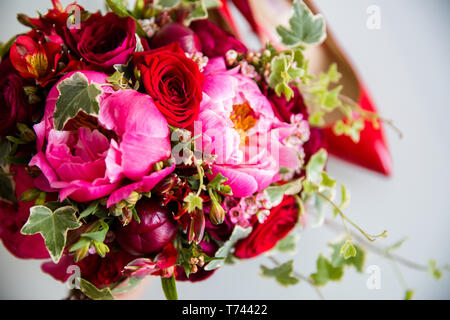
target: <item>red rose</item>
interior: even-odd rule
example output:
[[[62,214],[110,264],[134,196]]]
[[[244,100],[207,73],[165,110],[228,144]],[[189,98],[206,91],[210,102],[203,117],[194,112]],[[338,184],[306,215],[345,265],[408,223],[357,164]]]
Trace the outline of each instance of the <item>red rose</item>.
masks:
[[[25,202],[19,201],[14,205],[0,201],[0,238],[7,249],[15,256],[22,259],[43,259],[50,258],[41,235],[23,235],[20,231],[29,218],[30,212],[30,208],[35,204],[32,202]],[[33,179],[29,176],[24,167],[12,166],[11,171],[14,175],[16,197],[19,198],[23,193],[29,189],[34,188]]]
[[[298,221],[299,215],[297,204],[295,198],[290,196],[286,196],[280,205],[272,209],[270,214],[264,223],[256,223],[251,234],[247,238],[240,241],[236,244],[235,251],[235,256],[242,259],[255,257],[270,250],[294,228]]]
[[[119,18],[115,13],[109,13],[102,17],[100,13],[93,13],[87,21],[81,23],[81,28],[72,27],[69,29],[65,28],[65,40],[68,46],[82,58],[84,62],[101,69],[103,71],[108,71],[112,70],[115,64],[126,64],[135,50],[137,42],[135,32],[136,28],[135,21],[131,18]]]
[[[181,24],[175,23],[168,23],[159,30],[152,39],[151,43],[151,47],[157,49],[175,42],[179,42],[182,49],[186,52],[193,53],[197,52],[201,52],[201,44],[199,39],[195,33],[190,29]]]
[[[196,118],[199,112],[200,104],[202,97],[202,86],[204,78],[195,62],[186,57],[185,53],[180,47],[179,42],[151,51],[135,53],[134,58],[135,63],[140,72],[146,91],[153,99],[157,107],[165,116],[169,124],[176,127],[185,128],[189,126]]]

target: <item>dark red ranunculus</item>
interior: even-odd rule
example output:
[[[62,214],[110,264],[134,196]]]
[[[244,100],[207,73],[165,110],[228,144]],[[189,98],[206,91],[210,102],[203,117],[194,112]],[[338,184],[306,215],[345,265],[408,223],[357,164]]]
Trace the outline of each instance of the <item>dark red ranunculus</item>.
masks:
[[[112,70],[115,64],[127,64],[132,54],[135,50],[137,42],[135,33],[136,27],[135,21],[131,18],[119,18],[115,13],[109,13],[103,16],[99,13],[93,13],[86,21],[81,23],[80,29],[73,25],[70,29],[66,28],[64,37],[69,47],[81,57],[86,64],[94,66],[104,71],[108,71]]]
[[[2,136],[11,135],[16,128],[16,123],[29,123],[31,120],[35,109],[30,103],[24,91],[24,86],[26,86],[25,80],[16,73],[9,59],[7,58],[0,63],[0,72],[1,76],[0,81],[0,135]]]
[[[192,29],[188,28],[181,24],[177,23],[169,23],[165,25],[156,33],[151,42],[151,48],[160,48],[175,42],[179,43],[181,48],[186,52],[190,53],[201,52],[201,44],[199,39]]]
[[[192,60],[186,57],[185,53],[181,48],[179,43],[175,42],[167,46],[157,49],[145,52],[134,53],[134,60],[137,67],[141,73],[141,77],[145,87],[146,92],[152,97],[157,107],[165,116],[170,125],[181,128],[185,128],[192,124],[199,112],[200,104],[202,100],[202,86],[204,78],[197,64]]]
[[[112,284],[124,278],[124,267],[137,257],[128,254],[123,251],[116,251],[112,250],[103,258],[96,254],[89,255],[80,261],[75,263],[72,255],[64,255],[57,265],[51,261],[43,263],[41,267],[44,272],[47,273],[57,280],[65,283],[72,274],[68,272],[68,267],[72,265],[77,265],[80,269],[80,277],[100,288],[104,286]]]
[[[191,273],[188,279],[186,275],[184,268],[180,266],[175,267],[176,281],[183,281],[198,282],[203,281],[207,279],[213,275],[217,269],[212,271],[208,271],[204,270],[204,267],[200,267],[196,273]],[[219,247],[212,241],[208,242],[204,241],[199,244],[199,245],[204,254],[210,257],[214,257],[215,254]]]
[[[224,56],[230,50],[234,50],[240,53],[248,52],[246,46],[232,35],[218,27],[216,24],[208,20],[200,20],[192,23],[190,27],[192,28],[199,38],[201,43],[202,49],[203,54],[211,58],[219,56]]]
[[[272,209],[270,214],[264,223],[260,223],[258,222],[254,225],[252,233],[246,238],[237,242],[235,249],[235,256],[242,259],[252,258],[270,250],[294,228],[299,218],[299,214],[297,204],[295,198],[291,196],[286,196],[280,205]]]
[[[23,235],[20,231],[29,218],[30,212],[30,208],[35,204],[32,202],[24,202],[20,201],[16,204],[10,204],[0,201],[0,238],[7,249],[15,256],[22,259],[44,259],[49,258],[49,254],[45,246],[43,238],[40,234],[34,235]],[[14,165],[10,168],[14,176],[16,197],[18,198],[27,190],[34,188],[33,179],[26,171],[24,167]]]
[[[116,237],[121,248],[131,254],[138,256],[157,253],[163,249],[168,243],[172,242],[176,235],[178,228],[176,222],[171,218],[171,214],[166,207],[162,207],[158,201],[149,199],[145,199],[138,202],[136,209],[140,219],[140,224],[135,219],[128,225],[124,227],[120,226],[116,229]]]

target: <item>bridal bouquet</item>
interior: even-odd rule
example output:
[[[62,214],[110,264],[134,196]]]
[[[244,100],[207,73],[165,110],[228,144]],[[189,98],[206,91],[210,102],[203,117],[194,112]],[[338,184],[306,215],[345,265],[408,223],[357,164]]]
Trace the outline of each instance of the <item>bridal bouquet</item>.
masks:
[[[134,8],[128,8],[122,0],[107,0],[108,13],[89,12],[76,3],[64,8],[58,0],[52,0],[53,8],[36,18],[19,15],[19,21],[30,28],[30,32],[15,37],[1,47],[0,118],[1,168],[0,236],[6,248],[17,257],[27,259],[47,259],[41,269],[58,280],[72,283],[71,298],[113,299],[116,294],[133,289],[146,276],[160,277],[167,299],[176,299],[176,281],[202,281],[213,275],[216,270],[239,259],[249,259],[273,250],[290,251],[295,247],[299,231],[306,226],[311,215],[320,222],[322,207],[330,205],[336,217],[340,217],[347,233],[340,243],[332,243],[333,255],[329,258],[321,255],[317,261],[317,271],[308,278],[315,287],[340,279],[345,267],[352,266],[361,272],[365,253],[354,241],[350,227],[354,227],[371,241],[386,234],[370,236],[342,212],[349,202],[349,192],[326,173],[327,152],[323,128],[331,128],[335,134],[349,136],[356,144],[367,121],[377,129],[380,120],[371,113],[370,118],[354,104],[341,98],[340,74],[333,64],[327,73],[314,76],[308,72],[308,63],[303,54],[306,47],[319,44],[326,38],[325,24],[321,15],[314,15],[302,1],[294,1],[292,17],[288,25],[277,28],[281,45],[266,44],[259,52],[250,50],[217,18],[222,2],[215,0],[137,0]],[[283,285],[293,285],[299,281],[290,262],[261,267],[262,275],[274,278]]]

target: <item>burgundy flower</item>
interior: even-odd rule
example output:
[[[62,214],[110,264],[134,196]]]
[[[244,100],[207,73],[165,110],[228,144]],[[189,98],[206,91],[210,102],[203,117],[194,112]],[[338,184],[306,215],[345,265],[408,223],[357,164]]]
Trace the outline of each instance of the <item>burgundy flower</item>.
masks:
[[[24,86],[26,86],[25,80],[16,73],[9,59],[7,58],[0,63],[0,72],[1,76],[0,81],[0,135],[3,136],[13,133],[16,128],[16,123],[29,123],[32,118],[34,110],[33,106],[28,102],[28,98],[24,91]]]
[[[201,44],[199,39],[192,29],[190,29],[181,24],[175,23],[170,23],[165,25],[156,33],[151,42],[151,48],[157,49],[175,42],[179,43],[181,48],[186,52],[193,53],[201,51]]]
[[[258,223],[254,226],[251,234],[246,238],[237,242],[235,249],[235,255],[240,259],[252,258],[270,250],[294,228],[299,218],[299,213],[295,198],[291,196],[286,196],[280,205],[272,209],[270,214],[264,223]]]
[[[203,95],[202,88],[203,80],[203,76],[200,72],[199,67],[194,61],[186,57],[185,52],[181,49],[180,44],[177,42],[164,47],[146,52],[134,53],[134,60],[140,72],[146,91],[153,99],[157,107],[165,116],[169,124],[176,127],[186,128],[197,118]]]
[[[90,282],[100,288],[104,286],[112,284],[124,278],[123,272],[126,265],[134,259],[137,258],[123,251],[116,251],[112,250],[103,258],[96,254],[89,255],[80,261],[75,263],[72,255],[64,255],[57,265],[51,261],[42,264],[41,268],[46,273],[50,275],[57,280],[65,283],[71,275],[68,271],[68,267],[72,265],[76,265],[80,268],[81,278]]]
[[[171,214],[166,207],[162,207],[157,200],[144,199],[138,202],[136,209],[140,219],[140,224],[135,219],[128,225],[124,227],[120,226],[116,229],[116,234],[117,240],[122,249],[136,256],[156,253],[160,251],[175,238],[178,229],[175,221],[171,218]]]
[[[24,202],[20,201],[16,204],[10,204],[0,201],[0,238],[7,249],[15,256],[22,259],[44,259],[49,258],[49,254],[45,246],[42,236],[38,234],[34,235],[23,235],[20,231],[29,218],[30,212],[30,208],[35,204],[32,202]],[[24,167],[12,166],[11,171],[14,175],[16,197],[19,198],[26,191],[34,187],[32,176],[29,176]]]
[[[86,21],[81,23],[81,27],[79,30],[74,26],[69,29],[65,29],[65,39],[68,46],[82,58],[84,62],[98,68],[102,71],[110,71],[115,64],[126,64],[135,50],[137,42],[135,32],[136,28],[135,21],[131,18],[119,18],[115,13],[109,13],[103,16],[99,13],[94,13]]]
[[[224,56],[228,51],[233,49],[240,53],[243,53],[247,51],[247,49],[245,45],[230,34],[225,31],[221,29],[215,24],[208,20],[200,20],[192,23],[190,27],[192,28],[199,38],[201,43],[203,55],[204,54],[210,58],[220,56]]]

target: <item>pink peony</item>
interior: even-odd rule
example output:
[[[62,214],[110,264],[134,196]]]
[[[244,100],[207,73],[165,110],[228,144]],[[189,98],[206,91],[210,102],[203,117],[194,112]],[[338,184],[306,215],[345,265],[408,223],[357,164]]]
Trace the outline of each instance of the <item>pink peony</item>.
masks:
[[[279,172],[281,167],[297,169],[301,164],[296,150],[285,146],[283,141],[294,132],[294,126],[282,122],[276,118],[270,103],[253,80],[244,75],[238,73],[238,69],[226,70],[224,58],[216,58],[211,60],[205,70],[204,96],[195,130],[200,126],[203,137],[201,148],[205,157],[210,154],[215,156],[211,159],[213,177],[219,173],[229,179],[227,183],[232,189],[234,196],[239,197],[246,197],[265,188],[280,179]]]
[[[165,119],[155,106],[150,96],[131,90],[122,90],[114,92],[108,87],[104,86],[104,92],[100,98],[100,110],[98,118],[82,117],[76,121],[70,120],[63,131],[56,131],[53,126],[53,115],[57,98],[59,93],[55,85],[48,96],[44,118],[36,127],[38,153],[29,164],[39,167],[49,182],[50,187],[58,191],[61,201],[68,197],[76,201],[85,202],[111,195],[108,201],[108,207],[127,198],[133,191],[148,192],[161,180],[173,171],[174,167],[155,172],[151,171],[154,164],[170,157],[169,129]],[[92,82],[102,84],[106,83],[107,75],[95,72],[81,72]],[[123,181],[130,181],[125,187]],[[72,73],[62,79],[70,77]]]

